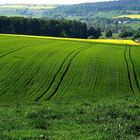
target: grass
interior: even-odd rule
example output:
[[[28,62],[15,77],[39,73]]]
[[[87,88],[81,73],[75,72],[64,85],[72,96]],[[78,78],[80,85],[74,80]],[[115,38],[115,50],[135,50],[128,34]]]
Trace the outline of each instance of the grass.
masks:
[[[68,139],[66,140],[77,139],[83,140],[88,139],[103,140],[113,139],[136,140],[140,138],[140,116],[139,118],[140,110],[139,100],[140,94],[140,73],[139,69],[140,63],[140,45],[130,40],[85,40],[79,39],[46,37],[15,35],[5,35],[1,34],[0,37],[0,115],[0,139],[5,140],[35,140],[41,139],[45,140],[50,139]]]
[[[106,18],[104,17],[111,19],[115,17],[117,17],[121,15],[121,13],[117,11],[109,11],[107,12],[99,12],[94,15],[93,14],[93,18],[99,17],[102,18]]]
[[[129,95],[135,96],[139,96],[140,89],[140,85],[139,61],[139,57],[135,55],[140,51],[140,46],[129,46],[127,45],[133,41],[126,41],[120,40],[121,45],[117,45],[118,41],[116,40],[99,40],[100,43],[95,43],[94,40],[88,41],[89,40],[73,39],[61,38],[25,36],[9,35],[1,35],[0,46],[0,102],[15,102],[36,101],[53,99],[56,100],[80,100],[84,98],[92,100],[96,98],[97,99],[109,97],[121,97]],[[115,44],[108,44],[109,41]]]
[[[128,26],[129,26],[136,30],[138,30],[140,27],[140,21],[133,21],[133,23],[128,23],[123,25]]]
[[[140,109],[139,100],[133,98],[127,97],[127,98],[111,100],[102,100],[98,101],[90,102],[86,100],[79,102],[75,101],[69,102],[42,102],[26,104],[18,104],[10,106],[6,105],[0,106],[0,126],[1,130],[0,132],[0,136],[2,140],[17,140],[21,139],[26,140],[49,140],[47,139],[58,140],[65,139],[69,140],[73,139],[74,140],[80,139],[81,140],[87,140],[91,139],[98,140],[106,140],[110,139],[115,140],[115,139],[130,140],[138,140],[140,137]]]

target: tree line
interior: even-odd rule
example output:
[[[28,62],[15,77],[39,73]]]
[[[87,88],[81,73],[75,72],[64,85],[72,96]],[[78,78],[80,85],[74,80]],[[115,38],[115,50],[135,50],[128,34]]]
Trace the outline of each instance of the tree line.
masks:
[[[62,37],[81,38],[88,38],[89,36],[93,38],[98,38],[101,36],[101,32],[100,28],[96,28],[92,26],[88,28],[86,23],[74,20],[55,20],[51,19],[49,20],[33,18],[15,17],[6,17],[2,16],[1,18],[0,16],[0,33],[19,34],[32,35],[49,36]]]

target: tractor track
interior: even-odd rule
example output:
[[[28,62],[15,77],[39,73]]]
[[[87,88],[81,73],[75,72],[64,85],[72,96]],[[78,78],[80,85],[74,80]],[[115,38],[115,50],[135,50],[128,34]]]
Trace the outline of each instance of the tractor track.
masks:
[[[13,50],[9,52],[5,53],[1,55],[0,54],[0,58],[1,58],[13,53],[26,48],[31,47],[29,44],[28,46],[24,46],[24,47]]]
[[[0,72],[2,70],[7,63],[8,62],[2,62],[4,63],[0,64]]]
[[[43,81],[41,82],[39,87],[36,89],[35,89],[31,92],[29,93],[31,93],[29,97],[28,97],[29,99],[32,95],[33,96],[34,93],[36,93],[41,90],[41,89],[45,84],[47,80],[50,75],[50,72],[49,74],[44,76],[45,77]],[[49,57],[53,56],[54,53],[50,53],[52,54],[49,54]],[[24,86],[27,90],[26,86],[27,85]]]
[[[0,51],[0,56],[4,55],[4,54],[17,50],[14,48],[10,48],[12,49],[5,50],[1,52]],[[22,47],[18,47],[17,49],[21,48]],[[24,47],[24,46],[23,45],[23,47]]]
[[[98,63],[97,63],[97,60],[96,60],[97,58],[95,59],[95,63],[97,67],[95,71],[95,78],[94,78],[94,81],[92,82],[92,84],[93,85],[92,88],[91,88],[90,93],[91,93],[91,98],[93,93],[95,92],[95,88],[97,87],[97,84],[99,79],[99,74],[100,74],[100,71],[97,71],[97,69],[99,67],[99,65],[97,65]],[[97,64],[96,64],[97,63]]]
[[[83,47],[78,50],[76,50],[72,51],[67,57],[66,56],[62,63],[59,69],[55,75],[48,88],[46,88],[48,89],[44,91],[42,95],[38,97],[35,101],[37,101],[41,99],[49,90],[57,77],[57,76],[61,71],[67,60],[71,55],[73,55],[71,59],[70,59],[68,64],[60,79],[60,80],[57,85],[55,89],[52,93],[47,99],[48,100],[52,98],[55,94],[59,88],[66,74],[67,73],[70,66],[74,58],[82,51],[90,47],[91,46],[87,45]]]
[[[52,82],[56,79],[55,78],[59,72],[60,68],[61,70],[63,66],[65,61],[67,61],[65,60],[69,58],[68,57],[74,52],[75,52],[75,50],[73,51],[65,57],[61,65],[60,66],[59,70],[57,71],[53,78],[53,79],[50,84],[48,88],[46,89],[50,88],[50,85],[54,83]],[[45,79],[41,84],[39,88],[34,92],[36,92],[40,91],[40,89],[44,86],[49,76],[45,76],[48,77],[46,78]],[[50,75],[50,74],[49,73],[49,75]],[[44,93],[44,92],[43,91],[43,93]]]
[[[7,92],[8,88],[11,83],[12,82],[8,82],[8,85],[7,83],[3,91],[1,93],[0,91],[0,96]],[[21,63],[19,60],[18,63],[16,63],[11,67],[12,71],[14,67],[16,67],[22,64]],[[9,70],[8,75],[6,75],[6,77],[4,79],[0,80],[0,84],[1,82],[5,82],[5,81],[9,76],[11,74]],[[21,77],[17,77],[15,81],[14,82],[14,83],[18,81],[20,78]],[[12,67],[13,67],[13,68],[12,68]]]
[[[130,87],[134,95],[136,94],[134,88],[133,89],[134,84],[136,84],[136,86],[139,92],[140,92],[140,88],[137,75],[134,63],[132,57],[131,47],[126,45],[125,51],[124,54],[125,59],[127,67],[128,75],[128,76]],[[135,83],[134,83],[133,83],[131,78],[133,78],[130,76],[133,75]],[[132,72],[132,75],[131,73],[129,68],[131,64]]]
[[[34,60],[35,62],[37,58],[35,58],[30,64],[27,64],[27,66],[23,68],[23,70],[22,74],[19,75],[21,76],[16,77],[15,81],[12,82],[12,84],[15,84],[24,74],[28,69],[28,65],[29,65],[29,66],[33,64]],[[5,91],[6,93],[9,86],[11,83],[11,82],[7,84],[5,88],[7,90],[2,91],[0,94],[1,95],[5,93]],[[36,75],[41,68],[41,66],[40,66],[38,67],[37,68],[37,73],[36,71],[33,78],[32,76],[32,81]],[[0,81],[1,82],[3,81],[8,78],[5,78]],[[41,52],[36,55],[40,55],[43,53]],[[20,64],[14,64],[15,66]],[[23,64],[19,61],[21,65]],[[31,81],[30,79],[30,82],[28,81],[29,84]],[[10,75],[10,72],[9,73]],[[8,76],[7,75],[7,77],[8,77]]]
[[[0,80],[0,84],[2,82],[9,77],[10,73],[11,70],[12,70],[21,64],[21,61],[18,61],[12,65],[9,69],[10,69],[10,70],[6,72],[9,73],[2,79]]]
[[[13,50],[12,48],[11,51],[10,51],[6,53],[2,54],[0,53],[1,54],[0,57],[1,58],[2,58],[15,52],[25,49],[29,47],[32,47],[32,45],[37,45],[33,43],[26,45],[19,48]]]
[[[92,93],[96,92],[95,91],[96,86],[97,88],[97,83],[99,78],[98,74],[99,75],[97,71],[93,84],[95,85],[91,88],[93,89],[89,92],[91,92],[91,96],[92,98]]]
[[[40,65],[36,68],[38,69],[34,71],[36,71],[33,75],[28,81],[25,85],[24,87],[27,88],[28,86],[36,76],[40,70],[42,66],[43,65]],[[41,52],[36,55],[38,56],[43,55],[42,52],[41,50]],[[37,57],[35,57],[35,58],[30,65],[33,65],[31,64],[37,60]]]
[[[39,66],[39,67],[31,78],[26,84],[25,86],[27,89],[27,87],[32,81],[40,70],[41,68],[41,66]]]
[[[132,57],[131,53],[132,55],[131,51],[131,47],[129,45],[129,55],[130,59],[133,69],[134,76],[136,83],[137,87],[140,93],[140,88],[137,76],[134,63]]]
[[[19,48],[14,50],[1,55],[0,54],[0,58],[2,58],[8,55],[18,51],[26,48],[31,47],[31,45],[34,45],[32,44],[24,46],[21,48]],[[12,64],[11,70],[12,68],[13,67],[17,65],[17,64],[16,62],[13,66]],[[0,81],[1,82],[2,82],[6,79],[5,78],[1,80]],[[20,62],[19,60],[18,62]],[[6,77],[7,77],[7,76],[6,75]]]
[[[135,94],[135,92],[132,85],[131,76],[129,68],[129,64],[127,58],[127,52],[128,46],[126,46],[125,49],[124,54],[124,58],[126,63],[127,69],[127,73],[130,87],[133,93],[134,96]]]

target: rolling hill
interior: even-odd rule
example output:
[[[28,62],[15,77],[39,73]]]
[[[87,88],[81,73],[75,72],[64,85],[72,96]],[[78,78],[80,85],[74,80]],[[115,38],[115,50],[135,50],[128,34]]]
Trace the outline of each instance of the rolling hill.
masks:
[[[90,17],[91,18],[96,17],[100,14],[106,14],[111,11],[115,12],[114,13],[114,17],[117,16],[128,13],[129,12],[136,13],[134,12],[139,13],[140,9],[140,1],[138,0],[109,0],[106,2],[102,2],[84,3],[80,4],[64,5],[41,5],[29,4],[31,5],[26,4],[20,5],[16,4],[12,4],[0,5],[0,15],[3,16],[20,16],[33,17],[37,17],[56,18],[54,19],[63,18],[72,18],[77,19],[82,18],[81,20],[84,18]],[[111,13],[108,14],[111,15]]]
[[[139,70],[140,62],[140,44],[129,40],[94,40],[84,39],[62,38],[52,37],[0,34],[0,139],[5,140],[46,140],[50,139],[55,140],[70,139],[77,140],[77,139],[84,140],[93,139],[97,140],[120,139],[126,139],[131,140],[140,138],[139,127],[140,129],[140,99],[140,68]]]
[[[121,98],[129,96],[136,97],[140,95],[140,74],[139,67],[140,63],[139,59],[140,47],[135,45],[129,45],[126,42],[128,41],[121,41],[121,45],[117,44],[110,44],[102,41],[97,43],[96,42],[88,41],[52,38],[25,36],[0,35],[0,103],[35,101],[59,100],[84,100],[82,99],[92,100],[104,98],[116,98],[121,97]]]

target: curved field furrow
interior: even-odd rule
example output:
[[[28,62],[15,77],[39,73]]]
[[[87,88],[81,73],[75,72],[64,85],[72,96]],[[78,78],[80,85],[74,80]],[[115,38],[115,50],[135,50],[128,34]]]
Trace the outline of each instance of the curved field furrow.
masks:
[[[52,80],[50,84],[49,83],[49,87],[43,92],[43,94],[38,97],[35,101],[37,101],[41,99],[48,91],[51,87],[55,80],[58,74],[61,70],[63,67],[63,66],[68,58],[75,52],[75,50],[73,51],[65,57],[61,65],[60,66],[59,70],[57,71]]]
[[[3,67],[8,63],[4,62],[0,64],[0,71],[1,71]]]
[[[83,99],[87,98],[91,100],[97,99],[97,97],[103,97],[118,96],[122,95],[123,96],[127,96],[130,90],[129,88],[129,84],[127,80],[127,73],[125,69],[125,66],[123,54],[123,46],[117,49],[118,45],[113,51],[109,52],[112,46],[108,45],[109,46],[102,47],[99,45],[95,44],[90,48],[84,51],[77,56],[72,63],[57,92],[53,98],[54,100],[56,99],[60,99],[64,100],[68,98],[75,100],[76,99]],[[106,55],[103,55],[103,50]],[[110,73],[112,76],[109,77]],[[122,57],[118,57],[116,56],[121,56]],[[120,79],[122,80],[117,80]]]
[[[82,51],[88,48],[89,48],[89,46],[85,46],[79,49],[80,50],[76,50],[72,51],[70,54],[69,53],[67,57],[65,57],[65,58],[56,74],[55,74],[53,79],[51,83],[50,84],[50,85],[47,90],[44,91],[42,95],[38,97],[35,101],[37,101],[41,99],[47,92],[49,92],[50,89],[52,85],[55,81],[58,75],[61,71],[65,71],[61,74],[63,75],[61,76],[59,81],[55,88],[53,88],[54,90],[49,96],[47,99],[48,100],[52,98],[57,91],[61,83],[69,68],[73,59]],[[65,62],[68,60],[69,62]],[[70,56],[70,60],[67,59],[69,59]],[[67,65],[66,67],[64,66]]]
[[[140,89],[137,76],[135,67],[134,63],[132,59],[131,52],[131,47],[130,46],[126,46],[125,53],[124,51],[125,59],[126,63],[128,72],[128,77],[130,85],[131,88],[134,95],[138,95],[136,94],[140,92]]]
[[[23,76],[25,81],[26,79],[25,80],[26,76],[24,75],[27,71],[27,73],[29,72],[29,68],[32,67],[33,67],[33,66],[36,62],[38,58],[39,57],[43,58],[42,57],[43,54],[45,56],[46,52],[45,54],[43,50],[40,50],[38,51],[34,52],[36,53],[37,52],[35,59],[34,58],[31,62],[30,58],[28,61],[25,59],[22,61],[19,60],[19,62],[17,61],[19,63],[16,63],[10,67],[9,71],[8,72],[7,76],[2,79],[1,82],[4,81],[6,81],[0,85],[0,87],[4,87],[3,88],[0,93],[3,94],[7,91],[7,92],[10,91],[11,93],[10,92],[11,96],[13,92],[16,92],[18,80],[19,81]],[[41,52],[40,54],[40,56],[38,52],[40,51]],[[33,53],[33,50],[31,49],[32,52],[30,53]],[[15,87],[14,90],[11,88]],[[18,90],[20,89],[18,86]],[[26,49],[25,52],[27,51]],[[20,55],[20,52],[19,53]],[[10,77],[12,78],[9,78]],[[43,53],[42,52],[43,51]]]
[[[14,53],[18,51],[26,48],[32,46],[30,45],[26,45],[28,46],[24,46],[20,48],[14,49],[10,51],[0,55],[0,58],[4,57],[10,54]]]
[[[62,82],[70,67],[72,62],[78,54],[82,51],[84,51],[84,50],[89,48],[90,47],[85,47],[87,48],[84,48],[77,52],[70,60],[63,74],[62,73],[62,77],[61,77],[59,82],[55,89],[47,99],[48,100],[52,98],[55,94],[59,88],[59,86],[60,86]]]
[[[0,35],[0,98],[0,102],[24,102],[28,101],[53,100],[83,100],[87,99],[92,102],[98,99],[103,98],[122,98],[126,96],[138,95],[140,92],[140,56],[139,54],[140,50],[140,46],[129,46],[128,44],[122,43],[122,45],[114,44],[104,44],[92,42],[72,40],[58,39],[31,37],[20,36]]]
[[[6,72],[8,73],[6,77],[5,77],[1,80],[0,81],[0,82],[7,81],[5,83],[7,84],[7,88],[8,86],[9,85],[13,82],[15,83],[19,80],[22,75],[24,75],[26,69],[26,71],[28,71],[28,67],[33,65],[33,62],[35,62],[37,58],[36,57],[33,61],[29,61],[29,64],[28,62],[26,66],[22,68],[22,73],[21,73],[17,75],[16,74],[14,69],[18,69],[16,68],[21,66],[19,65],[23,65],[24,61],[25,60],[20,60],[16,62],[16,63],[11,66],[13,67],[10,67],[10,71]],[[16,76],[11,78],[11,82],[10,80],[9,83],[8,83],[7,79],[9,78],[7,77],[11,77],[10,76],[13,71],[12,77],[14,75]],[[38,56],[42,54],[40,53],[37,54]],[[27,62],[26,60],[25,63]]]
[[[91,100],[93,97],[93,93],[95,92],[96,88],[98,85],[97,84],[99,80],[99,76],[100,74],[98,70],[97,72],[97,68],[95,72],[95,77],[92,83],[91,90],[90,88],[90,92],[91,96],[90,94]],[[97,66],[98,66],[98,65],[97,64]],[[92,103],[92,100],[91,101]]]
[[[42,56],[42,55],[46,56],[44,55],[45,53],[41,51],[39,52],[35,55],[34,54],[34,58],[33,56],[32,59],[28,61],[27,60],[19,63],[18,64],[19,70],[18,68],[17,70],[15,66],[15,70],[13,68],[12,71],[13,72],[9,72],[9,76],[11,73],[13,73],[11,78],[9,80],[5,79],[6,80],[5,83],[7,85],[4,89],[4,90],[3,94],[9,91],[11,91],[10,95],[11,94],[13,97],[15,95],[12,95],[14,93],[19,93],[20,95],[20,90],[19,85],[17,89],[17,85],[21,82],[18,81],[21,81],[22,77],[24,78],[24,83],[25,81],[27,85],[26,79],[29,81],[27,78],[31,78],[32,76],[33,74],[34,76],[34,71],[37,71],[35,70],[39,68],[37,67],[42,67],[37,65],[41,65],[37,63],[36,65],[37,60],[38,62],[38,57],[41,57],[40,61],[41,61],[43,57]],[[25,92],[27,91],[23,90],[31,87],[27,87],[31,84],[32,81],[31,80],[29,84],[28,82],[28,86],[23,88],[24,84],[22,84],[21,89],[22,90],[26,91]],[[31,68],[32,70],[32,75],[29,75],[31,76],[26,78],[26,75],[28,73]],[[12,87],[15,87],[13,90]]]
[[[129,67],[129,63],[127,57],[127,51],[128,47],[127,45],[124,52],[124,56],[127,67],[128,80],[129,80],[130,87],[134,95],[135,95],[135,93],[132,83],[131,79],[131,75]]]
[[[38,67],[40,68],[37,68],[36,72],[34,74],[31,78],[27,83],[25,86],[26,89],[27,87],[32,81],[40,70],[41,68],[41,66]]]
[[[137,76],[137,80],[139,87],[140,85],[140,60],[139,62],[140,58],[138,57],[140,57],[139,53],[140,55],[140,48],[134,47],[132,48],[131,49],[131,55],[135,69],[135,72]],[[139,95],[140,95],[140,94],[139,93]]]
[[[63,58],[63,59],[62,63],[60,63],[62,61],[59,61],[59,63],[57,65],[59,65],[59,69],[57,66],[58,70],[55,68],[56,66],[55,64],[53,69],[52,65],[49,67],[50,71],[51,72],[45,73],[48,75],[44,75],[44,78],[40,80],[42,80],[44,81],[40,83],[40,87],[39,85],[37,89],[36,87],[32,92],[31,91],[29,95],[31,95],[27,98],[33,98],[38,95],[38,92],[41,96],[44,91],[43,90],[43,85],[46,92],[47,88],[48,90],[50,86],[53,82],[51,81],[55,81],[54,80],[56,76],[58,72],[59,74],[59,71],[63,64],[65,59],[71,55],[75,50],[78,50],[74,47],[70,47],[70,49],[68,46],[68,51],[66,48],[65,52],[66,51],[66,53],[64,53],[64,56],[67,56]],[[79,48],[83,47],[81,46],[77,47]],[[57,56],[59,53],[58,51]],[[69,54],[67,55],[66,55],[67,53]],[[56,73],[54,71],[55,69]],[[63,52],[61,53],[63,54]],[[71,52],[69,53],[67,52]],[[54,57],[53,55],[52,57]]]
[[[140,93],[140,88],[137,75],[134,63],[132,57],[131,52],[132,54],[131,49],[131,47],[129,45],[129,54],[130,60],[132,64],[134,75],[137,87]]]
[[[0,83],[7,79],[8,79],[11,74],[11,72],[19,66],[22,62],[23,61],[18,60],[20,61],[15,62],[14,64],[9,67],[9,69],[7,69],[7,71],[5,75],[4,74],[2,78],[1,76]],[[4,71],[4,70],[3,69],[3,71]]]
[[[92,78],[91,80],[92,75],[96,73],[96,69],[97,65],[94,68],[94,70],[88,67],[88,61],[86,61],[83,59],[84,57],[80,59],[83,64],[84,68],[84,69],[80,66],[82,65],[78,60],[81,55],[86,53],[87,50],[91,51],[91,49],[93,50],[99,45],[94,45],[90,44],[91,46],[87,49],[86,49],[78,54],[77,57],[74,58],[72,62],[71,60],[71,66],[67,71],[67,73],[61,82],[61,85],[59,85],[58,93],[52,98],[54,99],[58,99],[58,100],[62,98],[63,99],[65,99],[66,94],[69,92],[70,93],[74,90],[76,94],[77,93],[81,90],[84,91],[85,91],[85,90],[86,86],[90,86],[89,87],[86,91],[88,93],[90,99],[91,97],[91,89],[93,84],[95,80],[95,78]],[[90,59],[91,55],[85,56],[85,57]],[[92,61],[92,58],[90,63],[96,63],[96,61]],[[78,70],[82,69],[81,70],[81,71]],[[88,75],[86,74],[89,73]],[[79,89],[77,88],[80,88],[80,90]],[[75,97],[78,98],[80,97]],[[78,76],[78,80],[77,78]],[[72,94],[68,94],[70,95]],[[80,95],[79,93],[78,95]],[[81,65],[78,65],[79,64]],[[62,92],[59,92],[60,91]]]

